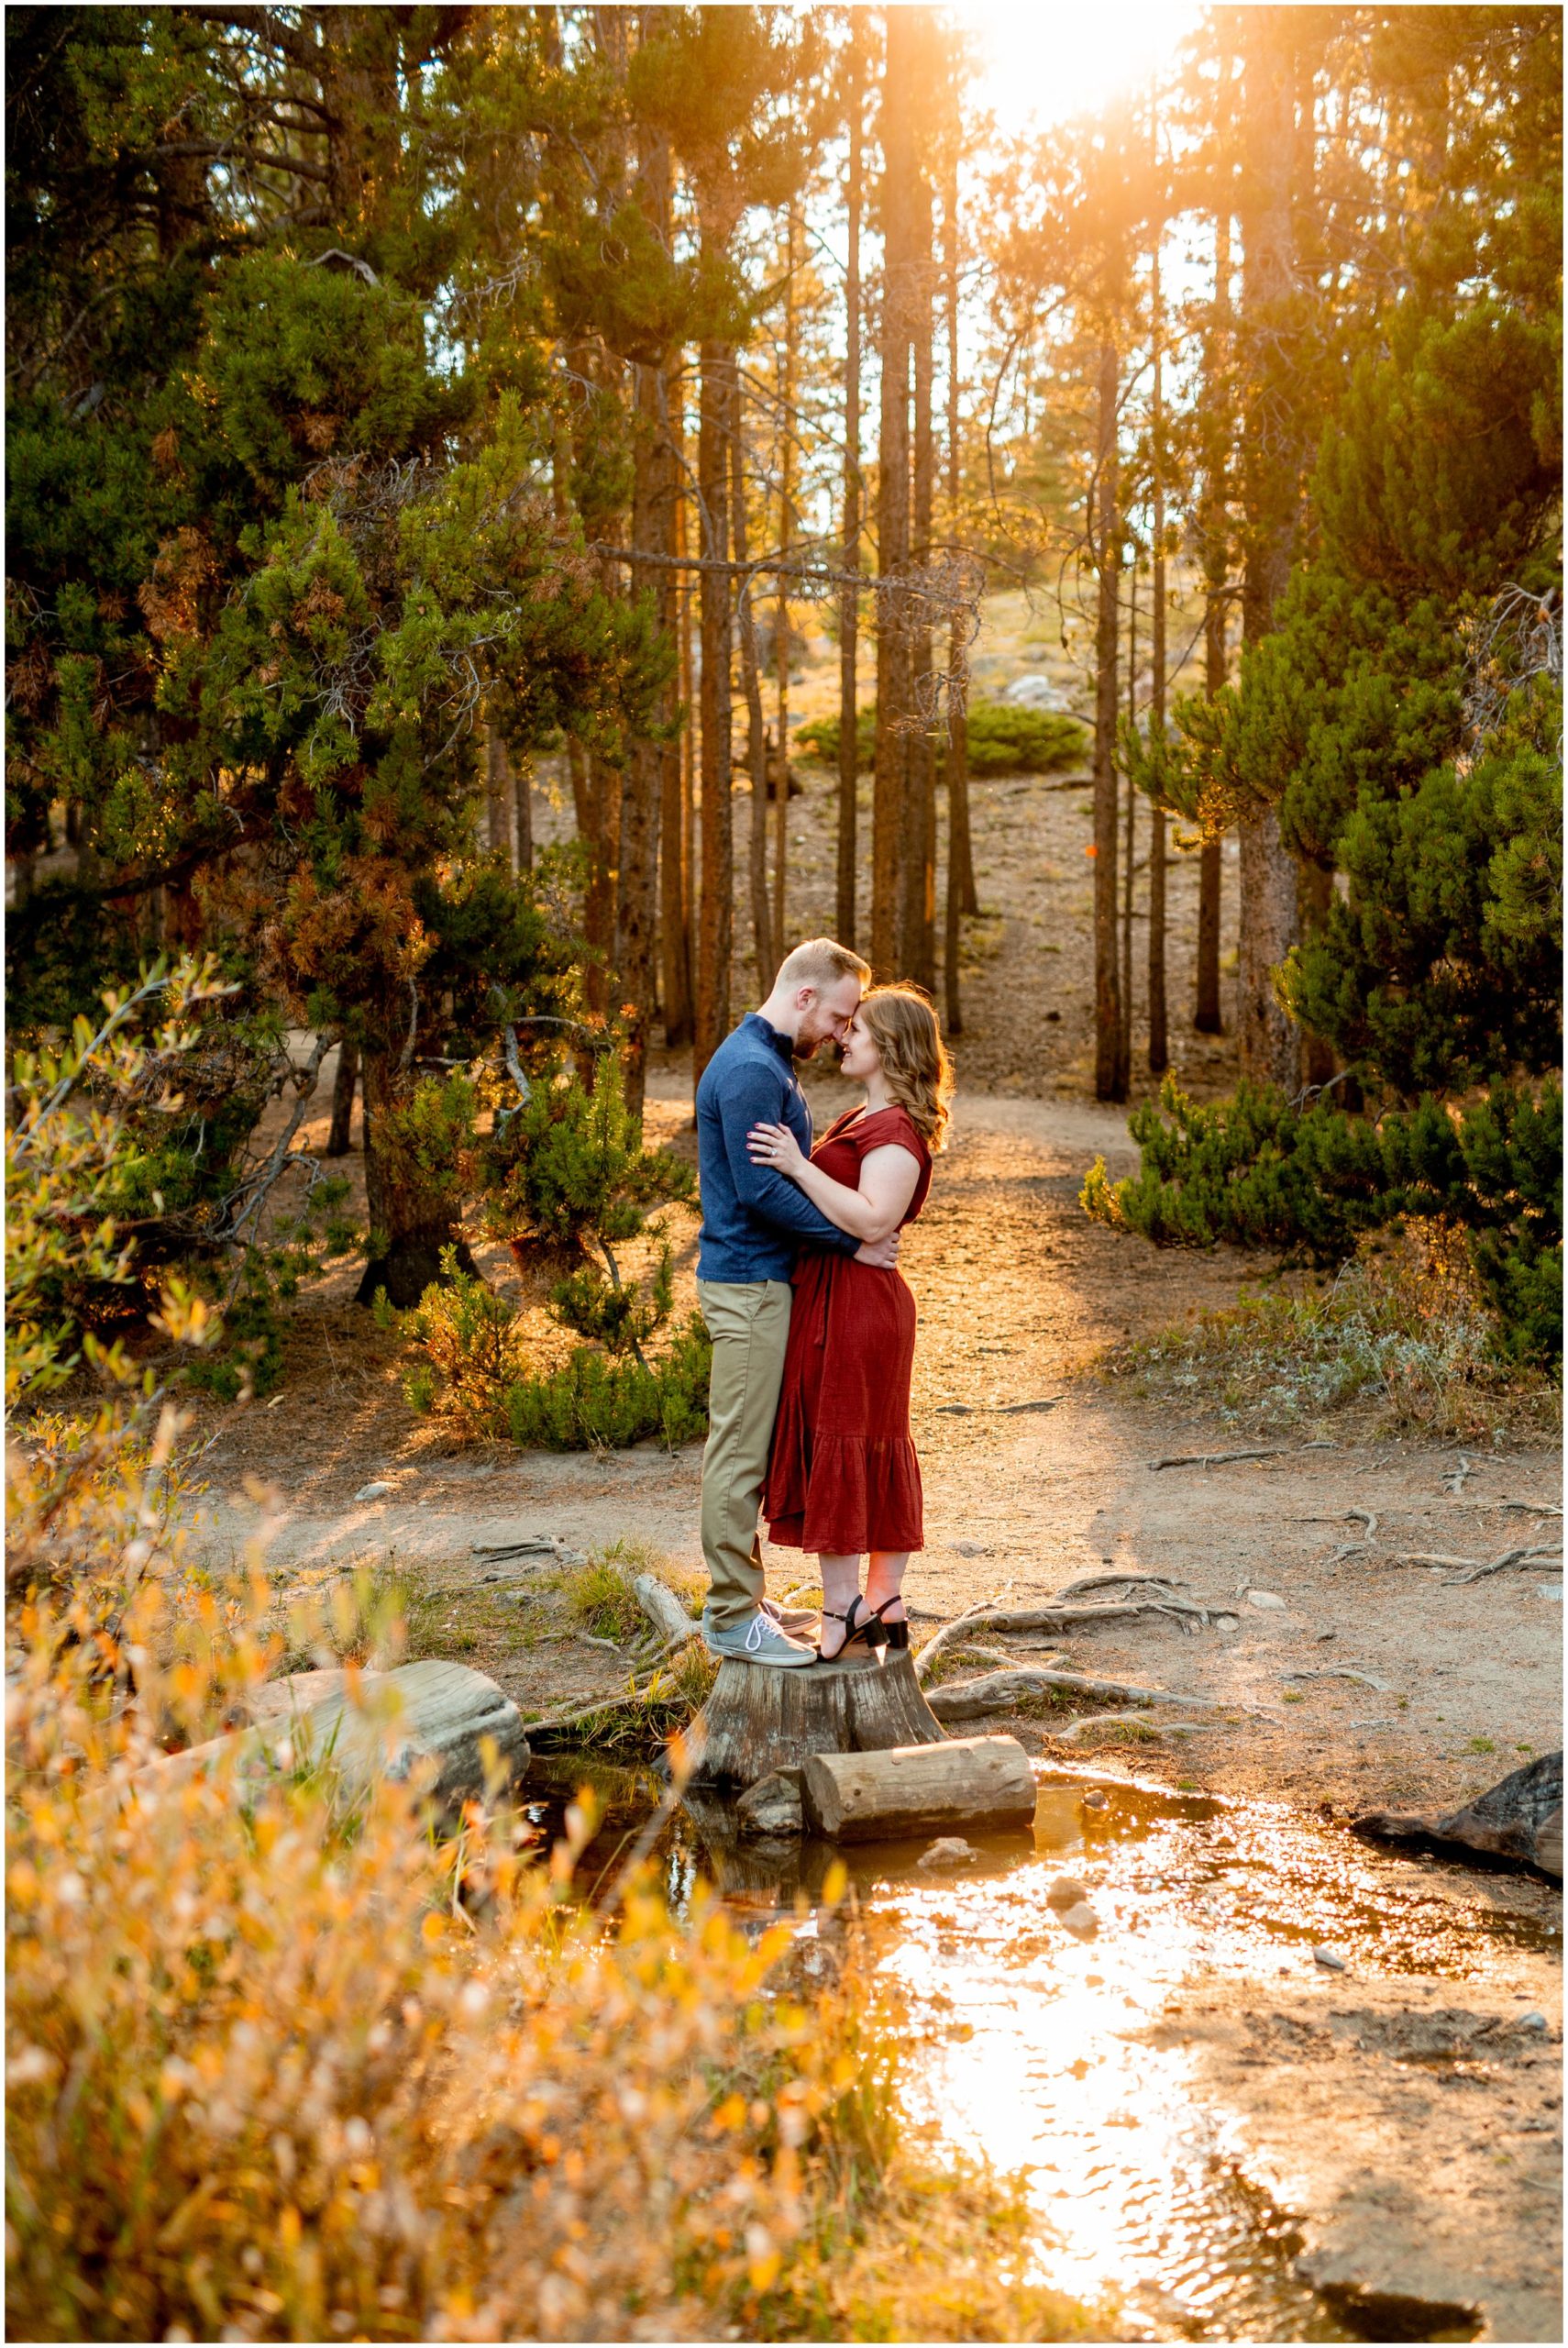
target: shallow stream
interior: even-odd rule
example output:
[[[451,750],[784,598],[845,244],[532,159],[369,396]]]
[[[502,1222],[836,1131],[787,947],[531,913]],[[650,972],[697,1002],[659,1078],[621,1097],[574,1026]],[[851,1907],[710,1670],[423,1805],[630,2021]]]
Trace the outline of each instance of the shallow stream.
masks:
[[[1562,1946],[1551,1895],[1536,1882],[1388,1856],[1275,1804],[1223,1802],[1101,1777],[1043,1773],[1032,1837],[974,1838],[977,1858],[953,1873],[922,1870],[923,1842],[854,1847],[737,1843],[727,1804],[696,1796],[663,1827],[654,1850],[678,1911],[701,1877],[715,1884],[744,1922],[794,1918],[809,1970],[827,1872],[841,1855],[879,1966],[903,1992],[918,2043],[902,2090],[911,2121],[1002,2170],[1024,2169],[1040,2221],[1038,2278],[1087,2301],[1117,2300],[1122,2339],[1323,2341],[1474,2336],[1474,2325],[1433,2322],[1434,2311],[1384,2306],[1375,2322],[1334,2309],[1294,2271],[1300,2237],[1238,2173],[1228,2115],[1198,2090],[1190,2050],[1157,2028],[1174,1996],[1316,1975],[1320,1947],[1362,1976],[1412,1975],[1412,1997],[1430,1995],[1441,1978],[1508,1984],[1510,1957]],[[544,1832],[559,1833],[566,1801],[582,1782],[591,1783],[602,1815],[579,1876],[587,1889],[616,1866],[664,1791],[657,1776],[554,1756],[536,1761],[524,1790]],[[1094,1940],[1077,1940],[1046,1904],[1051,1885],[1066,1873],[1083,1883],[1101,1927]]]

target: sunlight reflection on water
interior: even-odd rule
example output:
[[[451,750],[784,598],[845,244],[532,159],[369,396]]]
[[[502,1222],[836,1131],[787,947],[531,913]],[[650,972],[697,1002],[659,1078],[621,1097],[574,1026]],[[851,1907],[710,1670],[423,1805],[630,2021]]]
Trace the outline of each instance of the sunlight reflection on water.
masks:
[[[1004,2171],[1023,2170],[1041,2221],[1035,2277],[1090,2303],[1120,2302],[1119,2338],[1342,2340],[1351,2336],[1292,2268],[1300,2240],[1228,2162],[1227,2119],[1196,2087],[1194,2054],[1160,2023],[1177,1996],[1189,2014],[1206,1985],[1315,1979],[1314,1945],[1330,1942],[1354,1971],[1478,1978],[1506,1968],[1511,1949],[1550,1945],[1560,1936],[1530,1912],[1529,1893],[1501,1893],[1438,1862],[1393,1860],[1270,1803],[1234,1804],[1124,1784],[1089,1794],[1083,1781],[1041,1784],[1032,1839],[981,1841],[978,1865],[934,1879],[918,1869],[923,1844],[861,1847],[842,1853],[878,1963],[908,2008],[916,2052],[903,2070],[905,2110],[917,2128]],[[819,1845],[740,1845],[724,1804],[695,1797],[662,1849],[667,1890],[679,1907],[703,1874],[747,1922],[797,1911],[804,1939],[817,1931],[812,1908],[833,1855]],[[1074,1939],[1047,1906],[1050,1885],[1064,1872],[1083,1882],[1101,1925],[1094,1941]],[[622,1816],[605,1826],[603,1862],[646,1798],[627,1791]]]

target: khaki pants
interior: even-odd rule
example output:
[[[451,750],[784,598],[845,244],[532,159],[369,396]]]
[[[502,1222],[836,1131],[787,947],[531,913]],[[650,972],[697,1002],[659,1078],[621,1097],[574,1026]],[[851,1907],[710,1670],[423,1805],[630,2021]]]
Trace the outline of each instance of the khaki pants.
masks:
[[[766,1587],[756,1521],[783,1374],[792,1301],[790,1284],[775,1280],[738,1283],[697,1282],[698,1300],[713,1346],[710,1394],[710,1428],[703,1460],[701,1520],[701,1542],[711,1584],[710,1604],[715,1626],[723,1629],[745,1621],[756,1609]]]

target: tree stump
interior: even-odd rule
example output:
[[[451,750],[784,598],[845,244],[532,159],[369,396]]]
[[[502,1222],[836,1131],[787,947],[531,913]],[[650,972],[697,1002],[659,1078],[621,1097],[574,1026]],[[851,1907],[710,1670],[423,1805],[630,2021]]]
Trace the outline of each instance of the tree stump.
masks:
[[[799,1767],[812,1754],[883,1751],[946,1741],[915,1678],[911,1656],[906,1651],[889,1656],[880,1667],[867,1659],[839,1659],[805,1668],[779,1668],[723,1659],[702,1718],[703,1742],[696,1776],[699,1783],[749,1786],[780,1767]]]

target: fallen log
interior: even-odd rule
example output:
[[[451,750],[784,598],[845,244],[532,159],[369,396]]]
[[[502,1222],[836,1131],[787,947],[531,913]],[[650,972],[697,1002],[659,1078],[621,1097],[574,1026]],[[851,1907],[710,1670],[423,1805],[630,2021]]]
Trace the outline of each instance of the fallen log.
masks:
[[[645,1572],[635,1577],[632,1587],[640,1609],[668,1647],[697,1635],[699,1627],[674,1591],[657,1576]]]
[[[1560,1879],[1562,1873],[1562,1756],[1561,1750],[1521,1767],[1457,1811],[1438,1816],[1380,1812],[1368,1813],[1351,1821],[1351,1831],[1363,1839],[1417,1844],[1444,1849],[1458,1849],[1527,1864]]]
[[[988,1736],[871,1752],[816,1753],[805,1759],[801,1797],[808,1829],[830,1841],[852,1843],[937,1834],[957,1826],[995,1831],[1032,1825],[1036,1790],[1028,1755],[1015,1738]]]
[[[974,1719],[1006,1711],[1043,1692],[1064,1692],[1103,1701],[1120,1701],[1155,1710],[1167,1707],[1220,1711],[1246,1711],[1260,1717],[1274,1717],[1248,1705],[1181,1694],[1143,1686],[1043,1667],[1022,1667],[1009,1670],[997,1670],[973,1680],[955,1682],[933,1691],[928,1700],[932,1712],[940,1721]]]
[[[749,1786],[778,1770],[801,1765],[813,1754],[868,1752],[944,1742],[943,1731],[927,1706],[907,1651],[889,1655],[883,1666],[861,1659],[819,1663],[809,1669],[773,1667],[724,1659],[701,1717],[703,1741],[697,1782]]]

